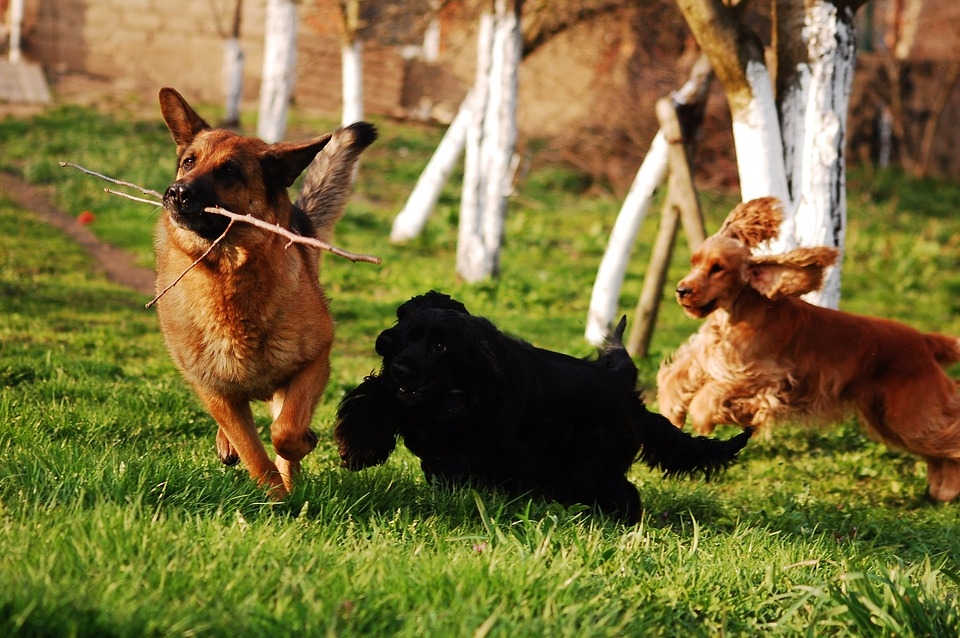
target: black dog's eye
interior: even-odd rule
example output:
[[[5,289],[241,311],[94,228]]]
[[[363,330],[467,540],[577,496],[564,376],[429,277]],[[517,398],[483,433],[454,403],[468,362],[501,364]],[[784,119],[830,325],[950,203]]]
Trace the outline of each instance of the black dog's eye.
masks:
[[[715,274],[719,273],[723,271],[723,267],[722,265],[718,263],[713,263],[709,269],[709,274]]]
[[[434,351],[440,353],[446,352],[447,348],[445,344],[438,342],[433,345],[433,347]]]

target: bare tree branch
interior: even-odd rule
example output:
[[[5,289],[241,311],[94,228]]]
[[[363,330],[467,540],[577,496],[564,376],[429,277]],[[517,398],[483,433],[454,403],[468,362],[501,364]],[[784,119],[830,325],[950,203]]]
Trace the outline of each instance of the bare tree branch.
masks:
[[[302,236],[283,228],[248,215],[240,215],[219,207],[209,207],[204,210],[209,213],[218,214],[226,217],[233,221],[240,221],[277,234],[289,240],[287,247],[295,243],[310,246],[327,251],[355,262],[359,261],[376,264],[380,264],[382,260],[378,257],[370,255],[351,253],[315,238]]]
[[[160,292],[149,302],[144,306],[149,309],[158,302],[162,296],[181,281],[185,275],[199,263],[224,239],[235,222],[232,218],[225,229],[217,239],[213,241],[209,247],[188,267],[172,282]]]
[[[186,274],[209,254],[227,234],[236,221],[252,225],[283,237],[288,240],[287,248],[296,243],[324,250],[354,262],[358,261],[379,264],[383,261],[377,256],[349,252],[315,238],[298,235],[280,226],[272,224],[248,215],[241,215],[219,207],[207,207],[204,212],[227,217],[230,221],[226,229],[207,249],[202,255],[152,300],[145,307],[150,308],[171,288],[177,284]],[[145,199],[108,188],[103,189],[107,193],[120,196],[135,201],[162,207],[162,195],[154,190],[144,188],[134,183],[118,180],[93,171],[74,163],[59,162],[59,166],[73,168],[106,181],[138,190],[142,193],[155,196],[158,200]]]
[[[144,194],[151,195],[162,199],[162,194],[154,190],[145,188],[133,183],[115,179],[85,168],[77,164],[68,162],[59,162],[60,167],[74,168],[88,174],[112,183],[138,190]]]

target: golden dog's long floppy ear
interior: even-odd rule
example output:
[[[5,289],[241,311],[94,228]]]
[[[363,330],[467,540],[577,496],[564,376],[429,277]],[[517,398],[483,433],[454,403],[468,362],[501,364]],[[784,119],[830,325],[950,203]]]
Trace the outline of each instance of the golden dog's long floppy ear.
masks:
[[[774,197],[765,197],[755,199],[739,204],[730,212],[717,234],[731,237],[740,241],[750,248],[754,248],[763,242],[776,238],[783,220],[783,215],[780,201]]]
[[[822,285],[826,268],[834,264],[839,256],[839,249],[827,247],[797,248],[784,254],[753,256],[748,263],[748,277],[749,285],[768,298],[788,296],[799,296],[819,289]]]

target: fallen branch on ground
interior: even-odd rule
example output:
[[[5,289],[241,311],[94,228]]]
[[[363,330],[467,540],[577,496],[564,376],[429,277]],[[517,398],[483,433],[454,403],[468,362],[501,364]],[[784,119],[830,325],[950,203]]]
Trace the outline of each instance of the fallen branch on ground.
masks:
[[[288,240],[287,248],[295,243],[309,246],[329,252],[354,262],[360,261],[379,265],[382,260],[377,256],[349,252],[315,238],[301,236],[286,229],[251,216],[238,214],[219,207],[209,207],[204,209],[207,213],[220,215],[229,218],[230,222],[225,230],[196,261],[192,264],[172,283],[163,290],[150,302],[145,306],[148,308],[155,304],[168,290],[174,286],[194,267],[207,256],[226,235],[235,222],[247,223],[281,236]],[[73,168],[112,183],[135,189],[144,194],[158,197],[159,201],[138,197],[108,188],[104,188],[105,192],[139,202],[158,206],[162,206],[162,195],[156,191],[142,187],[133,183],[115,179],[71,162],[58,162],[61,167]]]

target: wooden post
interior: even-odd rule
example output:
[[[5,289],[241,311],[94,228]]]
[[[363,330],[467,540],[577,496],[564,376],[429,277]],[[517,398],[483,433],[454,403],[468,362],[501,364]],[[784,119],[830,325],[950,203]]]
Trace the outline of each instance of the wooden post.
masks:
[[[690,166],[690,144],[683,136],[675,104],[671,98],[662,98],[657,103],[656,110],[661,129],[668,142],[668,189],[661,215],[661,223],[651,256],[651,262],[646,274],[642,291],[635,313],[634,321],[627,344],[627,350],[634,356],[647,356],[659,308],[659,304],[670,263],[677,230],[682,221],[692,251],[705,239],[704,224],[693,181]]]

